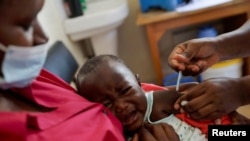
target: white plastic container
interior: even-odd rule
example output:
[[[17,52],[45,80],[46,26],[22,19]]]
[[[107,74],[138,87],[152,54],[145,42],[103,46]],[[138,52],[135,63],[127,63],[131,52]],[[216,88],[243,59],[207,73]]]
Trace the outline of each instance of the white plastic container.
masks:
[[[232,60],[222,61],[214,65],[205,71],[206,72],[201,73],[201,77],[202,81],[211,78],[223,77],[238,78],[242,77],[242,70],[243,60],[241,59],[234,59]]]

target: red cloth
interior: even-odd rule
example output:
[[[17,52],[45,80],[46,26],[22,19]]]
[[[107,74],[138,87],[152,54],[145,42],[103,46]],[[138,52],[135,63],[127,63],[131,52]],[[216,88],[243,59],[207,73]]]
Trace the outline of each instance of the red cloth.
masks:
[[[202,132],[203,133],[207,135],[208,133],[208,125],[210,125],[214,124],[214,122],[210,120],[206,121],[197,121],[192,119],[186,116],[188,115],[184,114],[176,114],[175,116],[179,118],[187,123],[192,126],[195,127],[199,128]],[[149,91],[163,90],[167,90],[167,88],[166,87],[156,86],[158,85],[150,84],[142,83],[142,87],[146,92]],[[222,117],[221,118],[221,124],[223,125],[227,125],[232,124],[231,120],[230,120],[229,116],[224,116]]]
[[[15,112],[0,112],[0,141],[90,141],[88,140],[97,141],[124,141],[123,133],[121,124],[106,108],[99,104],[89,102],[85,99],[77,94],[75,90],[69,85],[59,78],[44,70],[43,69],[40,75],[29,87],[18,89],[12,89],[18,94],[24,96],[28,99],[44,107],[46,107],[51,110],[44,112],[29,112],[25,111]]]

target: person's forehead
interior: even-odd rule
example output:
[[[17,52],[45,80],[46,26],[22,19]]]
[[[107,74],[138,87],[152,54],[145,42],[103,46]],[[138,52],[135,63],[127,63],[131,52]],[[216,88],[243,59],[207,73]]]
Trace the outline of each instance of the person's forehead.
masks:
[[[44,2],[44,0],[0,0],[0,8],[1,12],[12,13],[19,12],[21,14],[27,14],[38,13],[42,7]]]
[[[130,83],[137,83],[133,81],[136,81],[132,72],[123,64],[119,62],[112,60],[98,65],[93,72],[89,73],[84,79],[84,83],[87,84],[98,86],[107,87],[105,86],[109,85],[109,87],[115,86],[119,87],[118,86]]]
[[[118,76],[125,77],[123,76],[129,77],[131,76],[132,77],[134,76],[130,69],[124,64],[123,64],[119,62],[114,61],[110,61],[106,64],[102,64],[102,65],[99,69],[99,71],[103,73],[103,75],[113,76],[117,75]]]

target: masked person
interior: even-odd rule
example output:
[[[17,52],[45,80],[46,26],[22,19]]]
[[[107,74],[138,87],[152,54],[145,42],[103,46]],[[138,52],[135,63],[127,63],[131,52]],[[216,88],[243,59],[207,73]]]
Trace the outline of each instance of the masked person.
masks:
[[[250,55],[250,21],[248,20],[247,22],[237,29],[231,32],[222,34],[216,37],[205,38],[195,39],[182,43],[176,46],[171,53],[168,59],[169,66],[177,71],[181,71],[185,75],[192,75],[194,76],[204,71],[211,66],[216,63],[220,61],[236,58],[242,57],[246,57]],[[249,95],[250,87],[250,76],[246,76],[239,78],[215,78],[207,80],[196,86],[186,91],[184,95],[176,101],[175,108],[183,111],[188,113],[192,118],[200,120],[214,119],[227,114],[235,110],[239,107],[245,105],[250,104],[250,93]],[[180,102],[185,100],[189,102],[184,106],[180,106]]]
[[[47,39],[39,25],[37,19],[37,15],[42,8],[45,0],[0,0],[0,62],[1,66],[0,85],[0,141],[72,141],[88,140],[99,141],[124,141],[123,130],[121,124],[107,108],[99,104],[92,103],[77,94],[75,90],[68,84],[59,78],[42,68],[47,54]],[[143,126],[135,137],[133,141],[140,140],[144,141],[171,140],[179,141],[171,126],[164,124],[159,124],[156,126]],[[161,131],[161,137],[155,133]],[[161,129],[165,129],[166,133]]]

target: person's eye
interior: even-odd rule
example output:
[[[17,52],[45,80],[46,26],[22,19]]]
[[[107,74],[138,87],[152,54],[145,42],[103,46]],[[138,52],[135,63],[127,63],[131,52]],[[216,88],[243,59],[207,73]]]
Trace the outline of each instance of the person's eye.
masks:
[[[123,95],[128,94],[130,89],[132,88],[130,87],[128,87],[124,89],[119,92]]]
[[[31,26],[30,24],[21,24],[19,25],[24,31],[28,31]]]
[[[112,106],[112,102],[106,101],[108,102],[104,102],[103,105],[108,108],[110,108]]]

